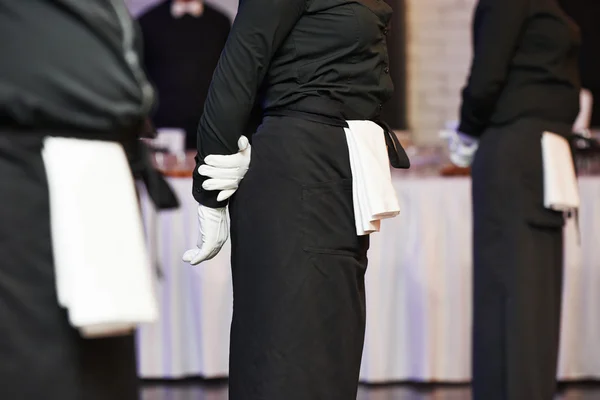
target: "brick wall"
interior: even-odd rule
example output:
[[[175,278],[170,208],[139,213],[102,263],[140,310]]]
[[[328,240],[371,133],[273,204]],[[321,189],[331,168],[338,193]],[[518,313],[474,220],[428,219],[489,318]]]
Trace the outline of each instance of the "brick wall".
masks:
[[[476,0],[406,0],[407,36],[407,110],[409,127],[415,141],[425,143],[437,141],[438,131],[444,126],[445,121],[457,119],[460,100],[460,91],[465,82],[471,59],[471,17]]]

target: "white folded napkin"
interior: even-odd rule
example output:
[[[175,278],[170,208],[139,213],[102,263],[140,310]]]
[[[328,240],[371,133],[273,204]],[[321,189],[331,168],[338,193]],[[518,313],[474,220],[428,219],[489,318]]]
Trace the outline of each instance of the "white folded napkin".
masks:
[[[557,134],[549,132],[544,132],[541,140],[543,161],[544,197],[544,205],[546,208],[558,211],[568,211],[578,209],[580,204],[577,180],[574,167],[571,149],[568,141],[563,137]]]
[[[62,138],[47,137],[44,144],[43,155],[49,187],[51,223],[58,303],[67,309],[71,325],[79,330],[84,337],[112,336],[130,332],[139,324],[155,321],[158,315],[151,268],[144,240],[142,222],[133,180],[123,148],[118,143]]]
[[[357,234],[361,236],[380,230],[380,220],[397,216],[400,211],[399,203],[392,183],[389,162],[383,129],[372,121],[355,120],[357,121],[347,121],[348,126],[345,130],[349,150],[353,184],[354,211],[356,223]]]
[[[573,132],[580,133],[587,131],[590,127],[591,120],[593,108],[593,96],[591,92],[585,88],[580,91],[580,111],[574,123],[573,128]]]

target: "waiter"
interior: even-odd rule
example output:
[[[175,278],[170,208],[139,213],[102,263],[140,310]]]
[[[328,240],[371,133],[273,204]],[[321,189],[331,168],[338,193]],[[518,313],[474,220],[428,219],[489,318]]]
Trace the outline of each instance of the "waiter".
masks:
[[[92,0],[84,2],[76,0],[0,0],[0,125],[0,280],[0,398],[20,400],[132,400],[138,398],[136,366],[133,335],[100,339],[84,339],[69,324],[66,311],[58,307],[51,244],[48,188],[41,153],[44,137],[57,136],[125,142],[133,142],[153,101],[152,90],[140,69],[134,49],[134,26],[121,0]]]
[[[479,0],[474,17],[474,56],[468,81],[463,91],[457,150],[453,160],[460,166],[468,166],[472,160],[474,237],[473,400],[552,400],[555,394],[559,343],[563,254],[563,214],[544,207],[543,170],[541,139],[545,131],[568,137],[579,110],[579,94],[578,53],[580,42],[579,28],[565,14],[556,0]]]
[[[388,214],[395,198],[385,154],[387,141],[391,165],[408,169],[410,162],[394,135],[379,126],[381,108],[393,93],[386,39],[393,10],[384,1],[324,0],[243,0],[214,75],[198,130],[198,167],[194,174],[193,194],[198,203],[199,232],[198,246],[185,253],[183,259],[195,265],[216,256],[228,235],[227,209],[231,216],[232,275],[234,300],[229,369],[229,399],[234,400],[356,400],[365,328],[365,279],[369,236],[356,209],[361,172],[380,183],[377,193],[360,192],[361,199],[375,198],[384,204],[381,214]],[[242,134],[256,99],[262,96],[264,118],[250,145]],[[355,171],[356,154],[362,155],[373,146],[383,153],[383,164],[372,171]],[[356,138],[355,129],[379,145],[357,146],[348,137]]]
[[[230,31],[231,22],[225,14],[200,0],[168,0],[161,3],[147,11],[139,17],[139,23],[144,39],[144,64],[149,78],[155,86],[160,100],[153,118],[154,125],[159,128],[179,128],[186,132],[186,148],[196,148],[196,127],[201,116],[211,79]]]

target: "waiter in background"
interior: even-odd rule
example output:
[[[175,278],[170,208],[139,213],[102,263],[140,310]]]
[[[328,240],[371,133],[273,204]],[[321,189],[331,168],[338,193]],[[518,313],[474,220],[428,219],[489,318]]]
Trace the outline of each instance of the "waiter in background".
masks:
[[[468,80],[462,94],[461,120],[456,137],[460,142],[451,146],[453,161],[463,168],[472,164],[473,242],[474,249],[473,348],[473,400],[551,400],[555,397],[559,341],[563,270],[563,214],[544,203],[544,161],[542,155],[542,136],[547,132],[568,138],[579,111],[580,84],[578,67],[580,35],[577,25],[565,14],[557,0],[478,0],[474,19],[474,55]],[[566,172],[571,165],[559,165]]]
[[[144,64],[149,78],[156,87],[159,101],[156,111],[153,116],[154,125],[158,128],[179,128],[186,132],[186,148],[193,150],[196,146],[196,129],[201,116],[211,79],[229,34],[231,23],[226,15],[201,0],[167,0],[148,10],[139,17],[139,23],[144,39]]]
[[[561,5],[569,16],[580,26],[582,35],[582,42],[580,64],[580,70],[582,83],[582,87],[589,90],[594,98],[590,127],[595,128],[600,127],[600,53],[598,50],[598,44],[600,41],[600,2],[596,0],[560,0]]]
[[[0,52],[2,59],[0,66],[0,332],[0,398],[8,400],[133,400],[138,398],[134,335],[97,339],[84,339],[69,323],[66,311],[58,306],[56,289],[51,235],[48,185],[41,152],[45,136],[59,136],[134,144],[153,101],[153,92],[138,63],[135,45],[135,26],[121,0],[92,0],[84,2],[76,0],[0,0]]]

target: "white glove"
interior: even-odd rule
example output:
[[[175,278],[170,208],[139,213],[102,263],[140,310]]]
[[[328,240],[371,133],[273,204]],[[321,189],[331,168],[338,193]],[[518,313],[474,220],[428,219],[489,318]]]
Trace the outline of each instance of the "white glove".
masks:
[[[205,190],[212,191],[219,190],[220,192],[217,197],[217,201],[223,201],[230,198],[234,194],[249,168],[251,156],[251,147],[248,140],[245,136],[241,136],[238,142],[239,152],[232,155],[210,155],[205,158],[205,163],[198,168],[198,174],[211,178],[205,181],[202,186]]]
[[[199,231],[197,243],[197,248],[186,251],[183,257],[183,261],[188,262],[192,265],[196,265],[204,261],[210,260],[217,255],[228,238],[229,232],[229,224],[227,216],[226,207],[220,208],[210,208],[199,204],[198,209]]]
[[[474,158],[476,152],[478,148],[479,142],[477,139],[457,131],[451,130],[445,130],[441,132],[440,136],[448,140],[449,152],[450,159],[453,164],[459,167],[466,168],[470,166]]]

